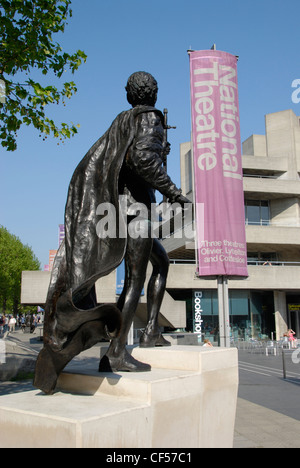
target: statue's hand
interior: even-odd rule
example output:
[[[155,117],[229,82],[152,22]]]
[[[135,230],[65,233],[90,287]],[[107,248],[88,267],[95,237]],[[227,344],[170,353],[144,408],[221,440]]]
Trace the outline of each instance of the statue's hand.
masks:
[[[167,141],[164,145],[163,150],[163,156],[165,157],[170,153],[171,149],[171,144],[168,142]]]
[[[175,202],[179,203],[183,208],[185,204],[192,204],[192,202],[187,198],[181,194],[179,195],[175,198]]]

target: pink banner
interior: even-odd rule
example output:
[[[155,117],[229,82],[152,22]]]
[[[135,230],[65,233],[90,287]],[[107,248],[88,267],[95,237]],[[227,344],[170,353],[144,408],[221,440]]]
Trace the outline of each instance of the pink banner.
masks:
[[[229,53],[214,50],[190,52],[190,64],[193,150],[196,214],[198,263],[198,272],[199,276],[226,275],[248,276],[247,265],[247,252],[245,230],[244,204],[239,115],[237,75],[237,58]]]

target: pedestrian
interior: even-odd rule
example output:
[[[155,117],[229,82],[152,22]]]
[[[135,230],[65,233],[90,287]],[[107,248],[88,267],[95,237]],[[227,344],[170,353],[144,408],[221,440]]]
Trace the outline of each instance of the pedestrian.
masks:
[[[12,316],[9,321],[9,330],[10,334],[11,332],[15,332],[15,330],[16,320],[14,316]]]
[[[203,347],[213,347],[213,346],[209,339],[205,339],[204,342]]]
[[[291,329],[289,329],[287,333],[288,338],[292,348],[296,348],[297,346],[297,340],[295,336],[297,334]]]
[[[36,324],[35,320],[35,316],[33,315],[31,315],[30,318],[30,332],[31,334],[35,332]]]
[[[5,334],[8,330],[8,321],[9,321],[8,317],[4,315],[3,317],[4,321],[3,328],[3,333]]]

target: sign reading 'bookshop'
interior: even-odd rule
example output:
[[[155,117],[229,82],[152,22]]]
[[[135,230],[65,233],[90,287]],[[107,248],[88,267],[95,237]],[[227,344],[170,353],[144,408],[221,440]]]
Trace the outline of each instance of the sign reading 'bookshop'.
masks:
[[[225,52],[212,50],[190,52],[190,66],[193,148],[198,255],[198,272],[200,276],[213,275],[229,275],[248,276],[247,265],[247,255],[245,231],[244,203],[241,152],[237,76],[237,58]]]

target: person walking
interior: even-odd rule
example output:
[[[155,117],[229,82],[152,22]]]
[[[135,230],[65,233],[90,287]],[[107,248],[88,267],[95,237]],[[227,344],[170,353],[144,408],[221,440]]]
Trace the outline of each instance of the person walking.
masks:
[[[295,336],[297,334],[291,329],[289,329],[287,333],[288,337],[290,343],[292,348],[297,348],[297,340]]]
[[[4,315],[3,318],[3,333],[5,334],[8,330],[8,324],[9,320],[7,316]]]
[[[0,316],[0,335],[3,335],[4,333],[4,320],[3,316]]]
[[[12,316],[9,321],[8,326],[9,324],[9,331],[10,333],[15,332],[15,330],[16,320],[14,316]]]

